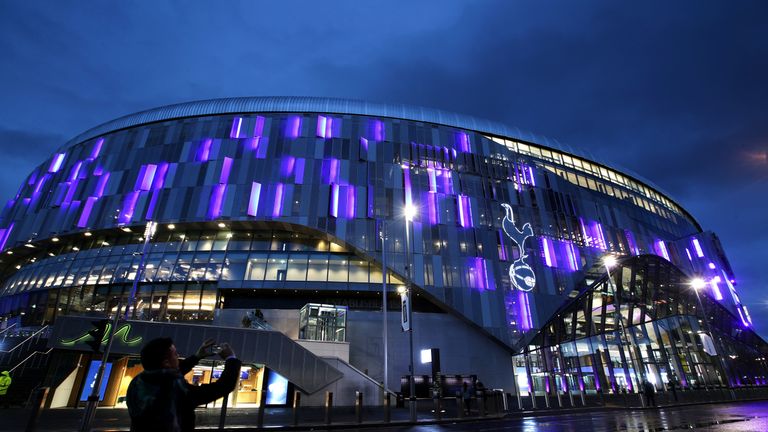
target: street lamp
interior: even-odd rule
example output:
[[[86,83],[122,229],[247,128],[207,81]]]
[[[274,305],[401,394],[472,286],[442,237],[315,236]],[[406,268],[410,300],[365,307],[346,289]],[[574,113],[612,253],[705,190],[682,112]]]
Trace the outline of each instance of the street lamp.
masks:
[[[411,422],[416,422],[416,408],[414,359],[413,338],[414,325],[413,320],[412,283],[411,282],[412,276],[410,254],[410,226],[412,221],[416,214],[416,208],[411,204],[406,204],[404,210],[406,234],[406,286],[408,301],[408,317],[409,349],[410,361],[409,368],[410,372],[409,379],[409,394],[410,392],[409,402],[410,418]]]

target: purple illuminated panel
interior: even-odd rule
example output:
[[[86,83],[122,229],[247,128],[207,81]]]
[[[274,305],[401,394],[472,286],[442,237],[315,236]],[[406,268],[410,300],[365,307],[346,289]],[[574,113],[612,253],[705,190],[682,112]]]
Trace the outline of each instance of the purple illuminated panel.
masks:
[[[365,160],[369,159],[368,158],[368,154],[369,144],[367,139],[363,137],[360,137],[359,141],[359,145],[360,159]]]
[[[324,116],[318,116],[317,121],[316,132],[316,136],[321,138],[325,138],[326,136],[326,129],[330,119]]]
[[[670,257],[665,242],[662,240],[657,240],[655,244],[656,244],[657,254],[662,257],[666,259],[668,261],[670,261]]]
[[[719,276],[715,276],[710,282],[710,286],[712,295],[716,300],[721,301],[723,300],[723,296],[721,292],[720,288],[718,284],[721,280]]]
[[[456,145],[460,151],[465,152],[470,152],[470,145],[469,136],[464,132],[457,132],[455,136]]]
[[[427,193],[426,196],[428,216],[429,221],[430,225],[435,225],[439,224],[439,211],[437,203],[437,193]]]
[[[532,320],[527,292],[517,290],[518,296],[517,300],[519,315],[519,326],[522,331],[527,331],[533,328]]]
[[[355,218],[356,214],[356,188],[352,185],[346,186],[347,192],[346,213],[346,217],[350,219]]]
[[[579,257],[576,250],[571,242],[565,242],[565,249],[568,260],[570,270],[575,271],[579,270]]]
[[[502,231],[503,230],[498,230],[497,233],[497,242],[499,246],[499,259],[505,262],[508,258],[507,252],[505,244],[505,238],[506,238]]]
[[[296,158],[292,156],[284,156],[281,161],[280,172],[281,176],[288,178],[293,173],[296,162]]]
[[[371,218],[375,217],[375,191],[374,187],[369,185],[367,188],[367,218]]]
[[[535,179],[533,170],[531,166],[527,166],[527,170],[529,182],[531,186],[535,186]]]
[[[75,163],[75,164],[72,168],[68,181],[73,181],[77,180],[83,163],[82,161],[79,161]]]
[[[72,203],[74,196],[76,192],[77,188],[79,182],[76,180],[77,181],[69,182],[68,184],[67,191],[62,203],[62,205],[66,206]]]
[[[139,192],[137,191],[126,194],[124,199],[122,208],[118,218],[118,222],[125,224],[130,223],[134,213],[136,204],[138,200],[139,196]]]
[[[287,118],[285,126],[285,136],[289,138],[293,138],[294,139],[299,137],[301,132],[301,117],[297,116],[291,116]]]
[[[369,125],[369,137],[378,142],[384,141],[385,137],[385,130],[384,123],[380,120],[371,119]]]
[[[459,219],[459,225],[466,228],[473,227],[473,222],[472,218],[470,201],[468,196],[462,195],[458,195],[456,199],[458,211]]]
[[[157,165],[152,164],[148,164],[141,167],[137,181],[135,186],[135,190],[139,190],[146,191],[150,190],[157,170]]]
[[[260,199],[261,189],[261,183],[253,182],[252,184],[248,208],[248,215],[253,216],[257,216],[257,212]]]
[[[488,288],[487,278],[485,264],[484,260],[481,258],[469,258],[470,262],[468,267],[473,270],[469,272],[470,285],[477,289],[484,290]]]
[[[282,212],[283,205],[284,185],[281,183],[277,183],[275,189],[275,197],[273,205],[272,216],[275,217],[280,217]]]
[[[199,145],[197,151],[195,159],[198,162],[205,162],[209,160],[211,147],[212,143],[212,139],[208,138],[203,140]]]
[[[693,246],[697,256],[698,258],[704,257],[704,254],[698,239],[694,238],[692,241]]]
[[[685,248],[686,253],[689,260],[690,261],[692,262],[693,261],[692,256],[689,249],[687,248]]]
[[[161,192],[158,190],[153,190],[152,194],[148,205],[145,219],[149,221],[154,220],[154,214]]]
[[[65,157],[65,153],[59,153],[55,154],[51,163],[48,170],[49,173],[55,173],[59,171],[63,163]]]
[[[331,159],[324,159],[322,163],[322,179],[323,183],[329,184],[336,183],[337,181],[339,169],[339,159],[329,158]]]
[[[99,155],[105,140],[103,139],[105,138],[99,138],[94,144],[91,151],[89,159],[92,159],[90,160],[96,159]]]
[[[296,158],[295,169],[295,184],[303,184],[305,167],[305,159],[303,158],[298,158],[297,160]]]
[[[412,196],[412,185],[410,175],[410,169],[406,168],[403,168],[404,193],[405,208],[409,208],[413,205]]]
[[[88,197],[86,200],[82,210],[82,212],[77,224],[77,227],[84,228],[88,226],[88,221],[94,204],[98,198],[94,197]]]
[[[12,231],[14,227],[14,223],[11,223],[8,227],[7,229],[0,230],[1,234],[0,235],[0,251],[4,250],[7,241],[10,236]]]
[[[556,267],[557,265],[554,260],[555,255],[554,252],[551,241],[549,239],[542,237],[541,240],[541,246],[544,256],[546,266],[551,267]]]
[[[110,177],[110,173],[108,172],[100,176],[97,182],[94,194],[95,194],[96,197],[102,197],[104,194],[105,189],[107,184]]]
[[[259,137],[263,136],[265,118],[261,116],[257,116],[255,122],[253,136],[255,137]]]
[[[588,225],[582,218],[578,218],[583,232],[585,245],[589,247],[594,247],[603,250],[607,249],[601,224],[595,221],[591,222]]]
[[[219,182],[221,184],[227,183],[230,175],[233,162],[233,158],[225,157],[223,160],[221,172]]]
[[[96,176],[100,176],[103,174],[104,170],[104,169],[102,166],[98,165],[94,168],[93,173],[93,175]]]
[[[437,192],[437,185],[436,174],[435,169],[431,168],[427,168],[428,177],[429,183],[429,192],[433,193]]]
[[[157,190],[163,188],[169,167],[169,163],[164,162],[159,165],[158,166],[155,177],[155,180],[152,186],[152,189]]]
[[[625,234],[630,251],[631,254],[635,255],[639,255],[639,250],[634,235],[631,231],[627,230],[625,230]]]
[[[213,187],[209,203],[208,213],[207,215],[209,220],[215,220],[221,216],[221,209],[225,194],[226,194],[227,184],[218,184]]]
[[[341,187],[337,184],[331,184],[330,189],[331,193],[329,203],[329,212],[330,216],[334,217],[338,217],[339,193],[339,189]]]
[[[240,138],[241,131],[243,122],[243,118],[241,117],[235,117],[232,124],[230,134],[230,138]]]

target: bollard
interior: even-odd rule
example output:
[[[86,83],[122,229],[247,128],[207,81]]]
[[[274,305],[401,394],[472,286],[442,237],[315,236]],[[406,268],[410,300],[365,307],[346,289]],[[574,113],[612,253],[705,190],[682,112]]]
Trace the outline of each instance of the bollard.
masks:
[[[264,423],[264,419],[266,406],[266,390],[261,391],[259,408],[257,414],[257,427],[262,428]]]
[[[32,409],[25,431],[28,432],[34,432],[36,424],[39,414],[44,408],[47,397],[49,391],[49,387],[41,387],[35,391],[33,401]]]
[[[391,419],[391,414],[390,410],[391,404],[391,395],[389,392],[385,392],[384,395],[384,419],[385,423],[390,423]]]
[[[220,412],[219,424],[218,429],[220,430],[224,430],[225,426],[227,411],[228,400],[230,395],[231,394],[226,394],[223,398],[221,407]]]
[[[332,419],[331,414],[333,403],[333,392],[328,391],[326,392],[325,403],[325,424],[331,424]]]
[[[459,393],[457,393],[456,401],[457,403],[457,417],[461,419],[462,418],[464,418],[465,411],[464,413],[463,396]]]
[[[441,406],[440,400],[438,397],[434,397],[433,400],[433,404],[435,415],[436,420],[440,420],[442,419]]]
[[[356,420],[358,424],[362,423],[363,413],[362,414],[363,402],[363,393],[359,391],[355,391],[355,408]]]
[[[299,422],[299,413],[301,401],[301,394],[298,390],[294,392],[293,407],[293,424],[294,426],[298,426]]]

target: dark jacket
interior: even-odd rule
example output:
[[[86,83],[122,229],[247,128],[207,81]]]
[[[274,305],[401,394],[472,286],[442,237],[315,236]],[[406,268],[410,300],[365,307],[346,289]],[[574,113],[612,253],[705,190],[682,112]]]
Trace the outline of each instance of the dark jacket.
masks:
[[[226,361],[224,371],[215,383],[192,386],[183,378],[200,360],[194,356],[179,362],[179,370],[167,369],[144,371],[134,378],[130,383],[127,394],[127,402],[131,423],[131,431],[152,432],[185,432],[194,430],[195,420],[194,410],[197,406],[208,403],[225,396],[235,388],[240,372],[241,362],[237,359],[233,358]]]

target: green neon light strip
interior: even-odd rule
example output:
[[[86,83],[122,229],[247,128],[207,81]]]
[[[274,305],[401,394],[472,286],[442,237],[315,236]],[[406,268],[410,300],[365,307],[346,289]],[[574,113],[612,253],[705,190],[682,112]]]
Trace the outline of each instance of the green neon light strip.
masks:
[[[115,337],[119,337],[121,342],[126,345],[130,346],[134,346],[138,344],[143,340],[143,336],[138,336],[132,339],[129,339],[128,335],[131,329],[131,324],[123,324],[115,333]],[[73,346],[93,338],[87,332],[82,335],[73,339],[66,340],[61,338],[60,343],[65,346]],[[111,330],[112,324],[108,323],[106,328],[104,337],[101,343],[107,343]]]

